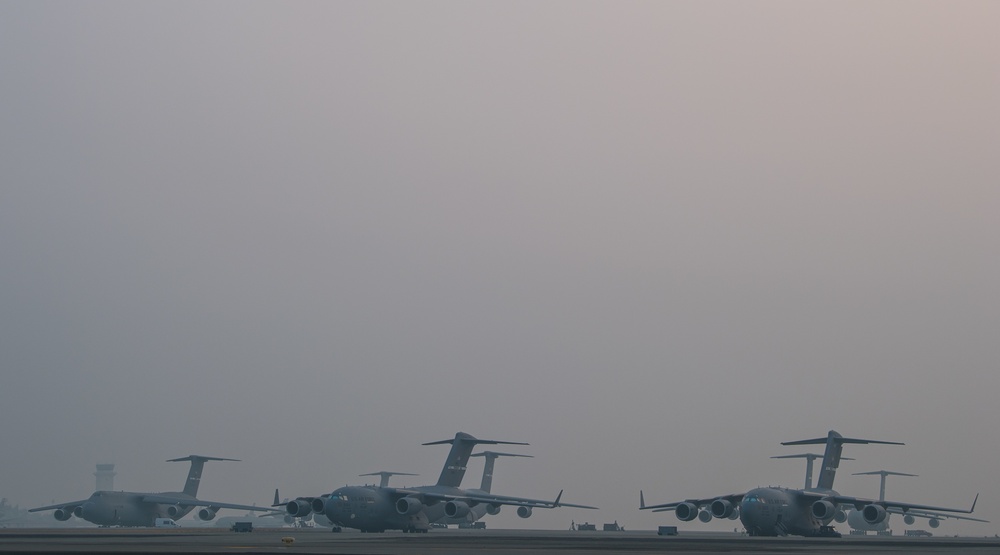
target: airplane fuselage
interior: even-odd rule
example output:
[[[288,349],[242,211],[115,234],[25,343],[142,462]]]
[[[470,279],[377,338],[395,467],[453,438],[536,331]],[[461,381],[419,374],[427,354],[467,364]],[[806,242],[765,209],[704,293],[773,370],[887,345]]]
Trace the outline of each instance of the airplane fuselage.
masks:
[[[419,494],[423,492],[448,495],[461,496],[479,490],[468,490],[436,485],[410,488],[414,495],[400,497],[400,493],[392,493],[393,490],[374,486],[346,486],[333,491],[325,503],[323,512],[319,513],[336,525],[371,532],[379,532],[390,529],[409,531],[426,531],[432,522],[450,522],[473,521],[486,514],[486,505],[481,504],[470,507],[469,515],[450,520],[445,513],[445,503],[441,501],[428,501]],[[404,497],[420,500],[420,507],[409,514],[402,514],[397,507],[397,501]]]
[[[427,507],[414,515],[403,515],[398,513],[395,506],[395,500],[388,490],[375,486],[346,486],[333,491],[330,495],[322,514],[334,524],[369,532],[379,532],[389,529],[428,529],[430,520],[425,511],[434,507]],[[439,516],[443,516],[443,507]]]
[[[167,518],[178,519],[189,513],[195,507],[184,505],[168,505],[143,501],[143,498],[149,493],[141,493],[118,491],[99,491],[92,494],[88,500],[76,507],[72,507],[72,515],[102,526],[153,526],[156,518]],[[186,497],[184,493],[172,492],[168,494],[179,497]]]
[[[746,493],[740,502],[740,519],[749,534],[763,536],[778,536],[789,535],[812,536],[819,535],[822,526],[828,525],[832,518],[822,522],[813,516],[811,508],[812,500],[802,495],[802,490],[776,487],[766,487],[752,490]]]

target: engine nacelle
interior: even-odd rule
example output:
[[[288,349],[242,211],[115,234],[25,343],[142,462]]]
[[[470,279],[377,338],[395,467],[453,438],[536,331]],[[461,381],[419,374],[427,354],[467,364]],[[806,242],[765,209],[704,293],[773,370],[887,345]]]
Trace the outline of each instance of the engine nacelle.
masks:
[[[825,499],[822,499],[815,502],[811,505],[812,516],[821,521],[827,521],[835,517],[835,516],[838,511],[836,506],[831,502]]]
[[[183,511],[183,509],[178,505],[171,505],[166,507],[165,511],[168,516],[172,518],[179,518]]]
[[[216,516],[216,510],[210,507],[206,507],[199,510],[198,514],[198,518],[203,521],[208,521],[213,520]]]
[[[915,519],[916,518],[911,515],[904,515],[903,520],[905,524],[910,525],[914,524],[915,523]]]
[[[312,513],[311,501],[304,499],[296,499],[288,502],[286,505],[286,511],[290,516],[298,518],[303,518]]]
[[[528,506],[522,506],[517,507],[517,515],[522,518],[529,518],[532,514],[532,508]]]
[[[462,518],[469,514],[471,510],[468,504],[462,501],[453,501],[455,500],[446,502],[445,507],[444,506],[445,515],[450,518]]]
[[[396,510],[399,515],[413,515],[421,511],[425,507],[419,499],[411,497],[405,497],[400,499],[396,503]]]
[[[940,525],[940,520],[935,518],[931,518],[933,519],[929,519],[928,523],[931,528],[938,528]]]
[[[846,513],[842,510],[838,509],[834,516],[834,520],[838,523],[844,523],[848,517]]]
[[[332,498],[328,496],[321,496],[312,500],[310,507],[313,512],[317,514],[326,514],[327,508],[328,503]]]
[[[72,515],[77,517],[78,518],[84,518],[84,514],[85,508],[82,504],[81,506],[77,506],[72,508],[71,511]]]
[[[297,520],[293,516],[286,514],[283,518],[284,523],[287,524],[294,524],[295,520]]]
[[[729,518],[737,508],[729,501],[724,499],[715,499],[710,505],[710,510],[713,517],[720,518]]]
[[[691,503],[680,503],[675,509],[675,516],[680,520],[684,522],[691,521],[698,517],[698,507]]]
[[[706,523],[710,522],[713,518],[712,514],[708,511],[703,510],[698,513],[698,518],[701,522]]]
[[[54,518],[58,521],[66,521],[73,516],[74,507],[65,507],[64,508],[56,509],[54,512]],[[79,509],[79,507],[74,508]]]
[[[862,510],[862,515],[865,521],[869,524],[878,524],[884,521],[887,517],[887,512],[883,506],[871,504],[865,506]]]
[[[501,505],[487,504],[486,509],[487,513],[490,515],[495,515],[499,514],[502,506]]]

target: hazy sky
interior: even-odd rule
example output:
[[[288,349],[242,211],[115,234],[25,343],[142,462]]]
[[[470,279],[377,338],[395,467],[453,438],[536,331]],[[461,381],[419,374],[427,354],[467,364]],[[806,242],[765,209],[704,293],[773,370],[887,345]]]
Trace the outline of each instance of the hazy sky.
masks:
[[[498,461],[495,492],[549,498],[602,506],[599,512],[557,508],[520,521],[510,509],[488,520],[491,527],[568,528],[570,521],[619,522],[632,529],[678,523],[672,515],[637,511],[640,487],[651,503],[740,492],[759,485],[801,485],[805,464],[767,458],[801,451],[778,444],[839,431],[845,435],[906,442],[907,446],[848,446],[837,487],[847,495],[878,496],[878,478],[848,475],[882,468],[921,475],[889,481],[888,495],[895,500],[965,507],[981,492],[977,515],[995,524],[944,524],[944,533],[994,534],[1000,525],[998,394],[1000,390],[1000,52],[997,2],[831,2],[2,2],[0,11],[0,494],[25,507],[86,497],[93,491],[95,463],[115,462],[117,489],[179,490],[187,466],[163,461],[191,453],[244,459],[207,466],[201,497],[243,503],[267,503],[277,486],[284,495],[318,495],[378,469],[417,473],[394,483],[415,486],[435,481],[448,448],[419,446],[464,431],[483,438],[531,442],[521,451],[536,458]],[[477,486],[483,462],[475,461],[465,483]]]

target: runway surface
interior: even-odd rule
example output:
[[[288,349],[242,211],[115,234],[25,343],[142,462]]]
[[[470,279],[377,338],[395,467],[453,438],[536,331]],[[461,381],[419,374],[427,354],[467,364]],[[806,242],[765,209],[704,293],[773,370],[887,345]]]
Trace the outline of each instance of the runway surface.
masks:
[[[543,554],[576,555],[601,553],[648,554],[667,552],[673,554],[748,553],[819,554],[847,553],[1000,554],[1000,538],[965,538],[943,537],[925,538],[857,536],[838,538],[754,538],[728,533],[684,532],[674,537],[660,537],[653,531],[606,532],[598,531],[462,530],[434,530],[426,534],[405,534],[401,533],[365,534],[354,532],[332,533],[326,529],[257,529],[250,533],[236,533],[216,528],[162,530],[158,529],[0,529],[0,552],[55,553],[328,553],[346,555],[422,555],[430,553],[452,555],[471,553],[533,555]],[[293,542],[285,544],[282,538],[294,538]]]

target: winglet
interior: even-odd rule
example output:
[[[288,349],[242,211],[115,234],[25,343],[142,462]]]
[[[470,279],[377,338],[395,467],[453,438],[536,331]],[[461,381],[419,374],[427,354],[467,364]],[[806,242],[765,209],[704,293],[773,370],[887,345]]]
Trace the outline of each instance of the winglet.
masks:
[[[973,504],[969,511],[970,515],[974,511],[978,498],[979,493],[976,494]]]
[[[644,495],[643,494],[642,490],[640,490],[640,510],[645,509]]]
[[[279,495],[277,487],[275,490],[273,503],[272,507],[280,505],[280,502]]]
[[[560,506],[560,501],[562,493],[563,495],[563,490],[560,490],[560,491],[555,500],[553,503],[553,507],[557,507]]]

